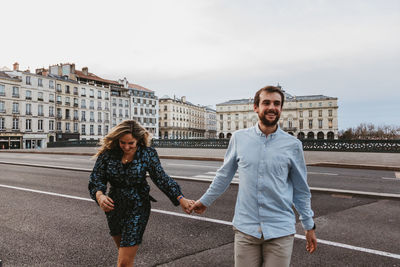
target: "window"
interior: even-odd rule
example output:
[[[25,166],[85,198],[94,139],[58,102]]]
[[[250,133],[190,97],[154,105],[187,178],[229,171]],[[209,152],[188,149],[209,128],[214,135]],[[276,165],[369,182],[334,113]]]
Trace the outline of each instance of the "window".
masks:
[[[4,130],[5,128],[5,118],[0,118],[0,130]]]
[[[70,86],[69,85],[65,85],[65,93],[70,94]]]
[[[78,95],[78,87],[74,87],[73,92],[74,95]]]
[[[79,119],[78,113],[78,110],[74,110],[74,118],[72,119],[77,120]]]
[[[125,117],[128,118],[129,117],[128,110],[125,110]]]
[[[114,97],[112,100],[112,106],[116,106],[116,99]]]
[[[43,101],[43,92],[38,92],[38,101]]]
[[[105,99],[108,100],[109,98],[109,92],[105,92]]]
[[[13,128],[11,129],[16,130],[20,129],[19,128],[19,119],[17,118],[13,118]]]
[[[318,116],[321,117],[322,117],[322,110],[319,110],[318,112]]]
[[[109,107],[108,102],[105,102],[105,110],[109,110]]]
[[[309,107],[312,107],[312,103],[309,103]]]
[[[75,134],[77,131],[78,133],[78,123],[74,123],[73,126]]]
[[[26,115],[32,115],[31,106],[30,102],[29,104],[28,102],[26,105]]]
[[[86,126],[87,125],[83,124],[81,126],[81,133],[82,135],[86,135]]]
[[[54,121],[53,120],[49,120],[49,130],[52,131],[54,130]]]
[[[54,116],[54,107],[50,106],[49,109],[49,116],[52,117]]]
[[[65,112],[65,117],[66,119],[70,119],[70,109],[66,109]]]
[[[333,128],[333,121],[334,120],[330,119],[328,121],[328,126],[330,129]]]
[[[96,102],[99,104],[97,104],[98,108],[96,109],[101,110],[102,108],[102,102],[100,101]]]
[[[5,96],[5,85],[1,84],[0,85],[0,96]]]
[[[98,112],[98,117],[97,115],[98,119],[98,122],[102,122],[102,113],[100,112]]]
[[[313,114],[312,110],[309,110],[309,117],[312,117],[313,115]]]
[[[102,135],[102,126],[100,125],[98,125],[98,135]]]
[[[49,102],[54,102],[54,98],[55,100],[54,95],[55,94],[50,94],[49,97]]]
[[[57,92],[61,92],[62,91],[61,88],[61,84],[57,84],[56,86],[56,90]]]
[[[89,96],[92,98],[94,98],[94,91],[95,90],[91,89],[89,91]]]
[[[164,111],[167,111],[167,105],[164,106]]]
[[[321,119],[318,120],[318,125],[319,129],[322,129],[323,124],[323,120]]]
[[[309,120],[309,129],[312,129],[313,127],[313,120]]]
[[[31,127],[31,119],[26,119],[26,131],[31,131],[32,130]]]
[[[322,102],[320,102],[318,104],[320,108],[322,106]]]
[[[15,102],[13,102],[13,106],[12,113],[17,114],[15,113],[19,113],[19,103]]]
[[[85,99],[82,99],[81,102],[81,108],[86,108],[86,103]]]
[[[86,121],[86,112],[85,111],[81,111],[81,121]]]
[[[4,101],[0,101],[0,113],[5,113],[5,102]]]
[[[43,87],[43,83],[42,78],[38,78],[38,87]]]
[[[86,89],[85,88],[81,88],[81,96],[86,96]]]
[[[299,117],[302,118],[303,116],[303,111],[299,111]]]
[[[89,106],[90,109],[94,109],[94,101],[92,100],[90,100],[90,108]]]
[[[90,135],[94,135],[94,125],[90,125]]]
[[[328,104],[330,108],[332,106],[332,102],[330,102]]]
[[[119,117],[122,117],[123,115],[122,109],[119,109]],[[143,115],[143,113],[140,114]]]
[[[129,100],[125,100],[125,107],[128,107],[129,106],[128,101]]]
[[[98,91],[98,99],[101,99],[102,97],[102,91]]]
[[[122,101],[122,99],[119,99],[119,106],[122,107],[123,106]]]
[[[29,85],[31,84],[31,77],[30,76],[26,76],[26,84]]]
[[[93,122],[94,122],[94,112],[92,111],[90,111],[90,121]]]
[[[14,86],[13,89],[12,93],[12,97],[19,98],[19,87]]]
[[[70,97],[66,97],[65,100],[65,105],[68,105],[69,107],[70,103]]]
[[[66,132],[70,132],[70,123],[68,122],[66,122],[65,127]]]
[[[41,131],[43,130],[43,120],[38,120],[38,130]]]
[[[109,126],[107,125],[105,125],[105,133],[103,134],[107,135],[109,130]]]
[[[328,110],[328,113],[329,117],[332,117],[332,110]]]
[[[57,131],[61,131],[61,122],[57,122],[56,126],[57,124]]]
[[[303,120],[299,120],[299,128],[302,129],[303,129]]]
[[[58,95],[57,98],[57,104],[62,104],[62,100],[60,95]]]
[[[29,90],[28,90],[25,92],[26,96],[25,98],[28,100],[31,100],[32,98],[32,92]]]
[[[134,115],[137,115],[137,107],[135,107],[134,110]]]
[[[62,117],[62,112],[61,108],[57,108],[57,118],[61,119]]]
[[[50,89],[54,89],[54,82],[55,81],[51,80],[49,82],[49,87]]]

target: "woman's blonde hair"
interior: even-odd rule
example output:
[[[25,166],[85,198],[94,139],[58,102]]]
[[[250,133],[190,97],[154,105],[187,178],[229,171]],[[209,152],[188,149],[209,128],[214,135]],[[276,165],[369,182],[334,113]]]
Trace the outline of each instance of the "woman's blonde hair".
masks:
[[[113,128],[111,130],[100,142],[100,147],[98,151],[94,157],[96,157],[108,150],[113,150],[111,149],[119,148],[119,139],[126,134],[131,134],[138,141],[137,146],[143,146],[147,147],[151,145],[151,141],[152,137],[150,133],[137,122],[134,120],[125,120]]]

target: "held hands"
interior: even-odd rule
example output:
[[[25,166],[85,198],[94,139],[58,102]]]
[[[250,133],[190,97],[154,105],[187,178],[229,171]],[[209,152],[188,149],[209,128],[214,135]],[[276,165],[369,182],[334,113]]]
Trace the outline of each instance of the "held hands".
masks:
[[[310,254],[314,252],[316,250],[317,246],[317,240],[315,232],[315,230],[307,230],[305,231],[306,243],[306,249]]]
[[[183,197],[178,197],[179,199],[180,205],[183,211],[188,214],[191,214],[192,210],[191,212],[190,208],[194,203],[194,201],[193,200],[187,199],[182,196]]]
[[[198,200],[196,202],[193,200],[187,199],[182,196],[183,197],[178,197],[179,199],[180,205],[182,209],[185,213],[190,214],[194,211],[195,213],[200,214],[204,213],[207,207],[205,206]]]
[[[105,195],[100,191],[99,190],[96,194],[96,198],[98,203],[100,207],[104,212],[108,212],[113,210],[114,208],[114,204],[113,200],[109,197]]]

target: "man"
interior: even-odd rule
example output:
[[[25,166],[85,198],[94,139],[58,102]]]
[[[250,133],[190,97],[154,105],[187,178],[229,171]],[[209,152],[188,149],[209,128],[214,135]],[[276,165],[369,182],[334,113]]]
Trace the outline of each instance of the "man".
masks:
[[[232,136],[225,157],[223,165],[217,172],[214,180],[206,192],[191,208],[197,213],[203,213],[228,187],[236,171],[239,170],[239,189],[237,198],[233,223],[235,234],[235,267],[270,266],[289,266],[293,247],[295,228],[295,216],[292,206],[298,211],[302,225],[305,230],[307,251],[311,253],[315,251],[317,242],[310,200],[311,196],[307,181],[307,174],[301,142],[294,137],[281,130],[278,124],[284,101],[284,94],[278,87],[268,86],[257,91],[254,100],[254,109],[259,118],[257,126],[237,131]]]

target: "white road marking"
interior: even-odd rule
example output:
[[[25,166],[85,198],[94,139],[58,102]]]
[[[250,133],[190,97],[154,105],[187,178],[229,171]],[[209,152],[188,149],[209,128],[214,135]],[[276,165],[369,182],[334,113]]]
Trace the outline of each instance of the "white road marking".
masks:
[[[319,244],[324,244],[332,246],[344,248],[357,251],[373,254],[381,256],[389,257],[397,259],[400,259],[400,254],[396,254],[383,251],[354,246],[336,242],[321,239],[317,239]],[[180,213],[162,210],[155,209],[151,209],[152,213],[153,212],[159,213],[188,218],[196,220],[211,222],[226,225],[232,225],[232,222],[221,220],[204,217],[196,216]],[[69,195],[43,191],[26,188],[12,186],[0,184],[0,187],[18,190],[31,192],[38,193],[67,198],[87,201],[94,202],[92,199],[73,196]],[[296,238],[305,240],[305,236],[296,234],[295,235]]]
[[[335,173],[331,173],[317,172],[306,172],[309,174],[321,175],[325,175],[336,176],[340,174]]]
[[[203,165],[187,164],[183,164],[169,163],[165,163],[162,165],[171,166],[180,166],[187,167],[185,166],[196,167],[200,167],[213,168],[217,168],[218,170],[219,166],[213,166]]]
[[[389,180],[396,180],[400,181],[400,179],[396,178],[385,177],[381,177],[382,179]]]

